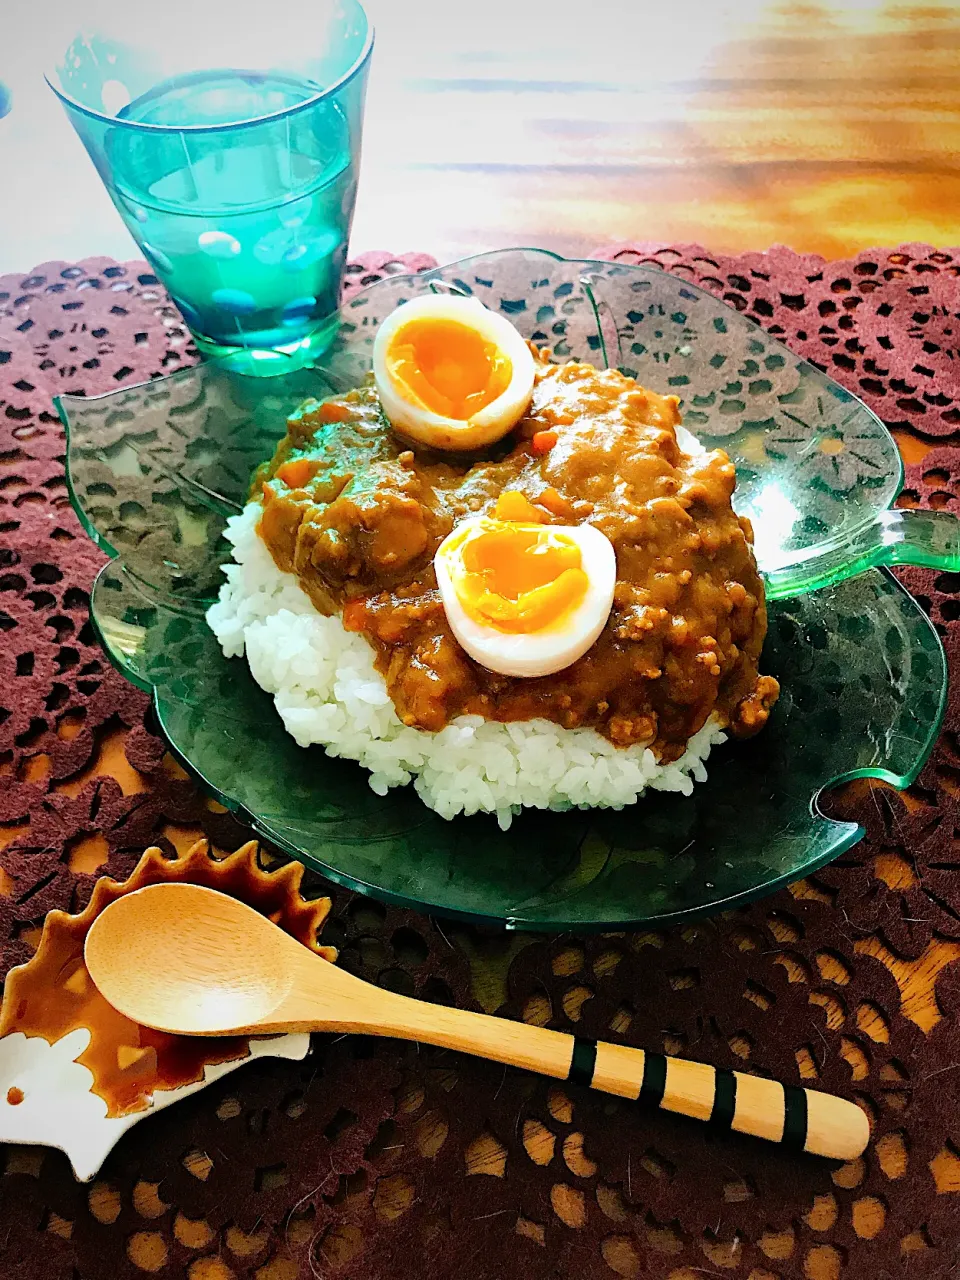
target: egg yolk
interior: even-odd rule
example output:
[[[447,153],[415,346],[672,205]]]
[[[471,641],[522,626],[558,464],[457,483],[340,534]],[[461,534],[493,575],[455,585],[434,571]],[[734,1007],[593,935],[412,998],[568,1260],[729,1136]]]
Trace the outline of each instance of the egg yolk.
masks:
[[[507,633],[534,633],[557,623],[579,605],[587,592],[588,578],[581,565],[581,553],[576,541],[558,527],[483,519],[466,528],[462,539],[449,548],[451,578],[458,598],[465,612],[476,621]]]
[[[509,386],[513,375],[512,361],[498,346],[473,328],[447,319],[421,317],[399,328],[386,353],[386,367],[391,381],[405,398],[440,416],[458,420],[467,420],[501,396]]]

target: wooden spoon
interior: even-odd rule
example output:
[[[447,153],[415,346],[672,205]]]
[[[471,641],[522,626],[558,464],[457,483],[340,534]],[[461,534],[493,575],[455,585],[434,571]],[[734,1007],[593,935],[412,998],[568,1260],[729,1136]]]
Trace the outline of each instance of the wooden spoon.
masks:
[[[373,986],[317,956],[253,909],[226,894],[187,883],[164,883],[149,886],[115,900],[95,920],[86,938],[85,959],[91,977],[106,999],[123,1014],[142,1025],[170,1033],[203,1036],[324,1031],[391,1036],[458,1050],[634,1099],[640,1098],[663,1109],[784,1144],[791,1148],[847,1161],[861,1155],[869,1139],[868,1119],[858,1105],[831,1095],[660,1054],[591,1040],[498,1017],[422,1002]]]

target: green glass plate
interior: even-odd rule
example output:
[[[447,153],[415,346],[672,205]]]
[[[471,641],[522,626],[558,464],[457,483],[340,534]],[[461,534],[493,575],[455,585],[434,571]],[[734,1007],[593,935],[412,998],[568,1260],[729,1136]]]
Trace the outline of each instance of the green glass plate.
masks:
[[[526,248],[489,254],[413,277],[393,276],[344,305],[338,339],[320,367],[261,380],[212,363],[96,399],[62,396],[58,405],[68,432],[68,475],[72,500],[89,535],[113,557],[95,582],[90,611],[107,654],[127,677],[153,695],[157,716],[174,750],[221,801],[258,832],[337,883],[426,910],[529,929],[614,929],[725,908],[813,871],[857,841],[860,828],[823,817],[817,800],[825,788],[858,776],[909,786],[928,756],[943,717],[947,668],[939,638],[913,599],[882,566],[907,562],[960,571],[960,521],[948,513],[890,510],[904,478],[896,444],[882,423],[858,399],[705,291],[659,270],[567,260]],[[707,445],[725,447],[738,468],[737,509],[752,518],[771,605],[763,669],[781,680],[782,696],[765,731],[753,741],[716,748],[692,798],[656,793],[621,811],[524,812],[504,834],[491,816],[442,820],[424,806],[410,787],[376,796],[362,767],[296,746],[242,659],[225,660],[202,616],[220,588],[224,521],[244,505],[252,470],[273,451],[287,415],[305,398],[348,389],[368,371],[376,326],[397,304],[429,290],[473,294],[564,360],[616,365],[654,389],[680,396],[686,425]]]

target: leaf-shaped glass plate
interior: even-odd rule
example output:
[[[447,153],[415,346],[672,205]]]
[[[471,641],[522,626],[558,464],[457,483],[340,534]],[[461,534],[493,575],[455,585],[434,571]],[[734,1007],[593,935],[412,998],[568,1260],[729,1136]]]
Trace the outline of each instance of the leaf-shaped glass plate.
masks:
[[[73,501],[90,535],[115,558],[98,576],[90,610],[107,653],[131,680],[153,693],[158,718],[175,751],[221,800],[264,836],[339,883],[400,903],[520,928],[596,929],[683,918],[757,896],[823,865],[859,839],[859,827],[823,818],[816,804],[823,789],[847,778],[869,776],[908,786],[929,754],[944,712],[947,670],[941,644],[923,612],[881,564],[909,562],[960,570],[960,522],[945,513],[889,510],[903,480],[899,454],[886,428],[861,402],[710,294],[658,270],[560,259],[539,250],[492,253],[413,277],[392,277],[345,305],[338,339],[319,368],[268,379],[251,379],[223,365],[206,365],[97,399],[62,397],[59,408],[69,432],[68,474]],[[360,766],[296,747],[242,660],[225,660],[203,619],[230,550],[221,536],[225,519],[243,506],[252,472],[284,432],[284,419],[303,399],[353,387],[368,370],[376,326],[397,304],[430,289],[474,294],[555,355],[618,365],[654,389],[680,395],[686,423],[708,446],[723,444],[738,465],[737,507],[753,520],[772,607],[763,669],[779,678],[784,693],[761,737],[716,749],[692,797],[655,794],[622,811],[524,812],[504,834],[491,816],[441,820],[408,788],[377,797]]]

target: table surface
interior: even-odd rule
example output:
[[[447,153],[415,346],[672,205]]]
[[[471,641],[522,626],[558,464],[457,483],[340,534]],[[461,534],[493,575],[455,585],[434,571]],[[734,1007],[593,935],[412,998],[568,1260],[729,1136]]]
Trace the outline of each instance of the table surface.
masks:
[[[779,241],[834,258],[868,246],[902,241],[955,242],[960,186],[960,13],[951,4],[883,5],[841,0],[825,7],[749,0],[725,6],[658,6],[598,0],[587,9],[559,0],[549,7],[527,0],[488,0],[468,21],[462,6],[427,0],[399,6],[389,0],[366,0],[379,32],[368,102],[364,161],[352,246],[414,244],[444,260],[486,248],[528,243],[576,254],[613,240],[703,241],[719,252],[758,249]],[[71,18],[66,0],[53,0],[42,23],[27,23],[25,9],[7,22],[0,54],[0,77],[13,91],[13,110],[0,124],[0,156],[11,186],[0,210],[0,271],[98,252],[128,258],[132,247],[83,150],[39,75]],[[874,940],[857,950],[875,956],[896,979],[901,1015],[928,1035],[941,1019],[934,984],[960,952],[957,941],[934,937],[920,955],[905,961]],[[97,778],[113,777],[128,795],[145,786],[124,752],[124,732],[104,737],[94,763],[70,784],[72,793]],[[474,995],[491,1009],[503,999],[506,953],[493,966],[480,949],[470,955]],[[880,842],[872,866],[890,894],[915,891],[914,868]],[[794,1274],[786,1235],[772,1231],[757,1275]],[[502,1172],[502,1150],[492,1134],[471,1148],[469,1174]],[[817,1280],[833,1277],[837,1250],[814,1246],[805,1254],[804,1273]],[[929,1191],[956,1192],[956,1148],[946,1144]],[[863,1004],[855,1015],[861,1043],[876,1045],[890,1034]],[[882,1230],[882,1208],[865,1196],[856,1225],[860,1240]],[[80,874],[97,866],[100,845],[79,843],[70,864]],[[576,948],[552,948],[552,974],[575,973]],[[735,1264],[719,1243],[703,1257],[712,1275]],[[633,1274],[628,1246],[609,1256],[610,1274]],[[856,1035],[839,1043],[855,1079],[861,1066]],[[164,838],[183,849],[195,832],[171,821]],[[919,788],[898,813],[922,814],[931,797]],[[823,983],[845,981],[825,954],[816,958]],[[797,908],[814,907],[823,887],[795,889]],[[0,830],[0,845],[13,845],[27,828],[16,822]],[[903,1247],[922,1256],[929,1246],[922,1225]],[[845,1013],[828,1003],[826,1031],[839,1033]],[[534,1021],[542,1013],[532,996],[521,1012]],[[913,437],[906,437],[916,466],[923,460]],[[797,1057],[802,1076],[816,1068]]]
[[[478,10],[442,0],[365,0],[377,29],[353,250],[414,243],[443,261],[487,248],[529,244],[575,254],[620,238],[709,243],[717,251],[759,250],[777,242],[835,257],[869,246],[922,240],[941,245],[955,243],[960,191],[960,9],[949,3],[879,4],[864,0],[833,0],[829,6],[739,0],[726,4],[653,4],[598,0],[587,6],[567,0],[487,0]],[[131,242],[40,72],[76,17],[69,0],[47,0],[43,24],[28,19],[26,7],[4,21],[0,76],[13,89],[13,111],[0,122],[0,158],[5,174],[30,178],[0,210],[0,272],[57,257],[78,258],[93,252],[129,258]],[[295,39],[294,17],[279,6],[270,21],[289,21]]]

